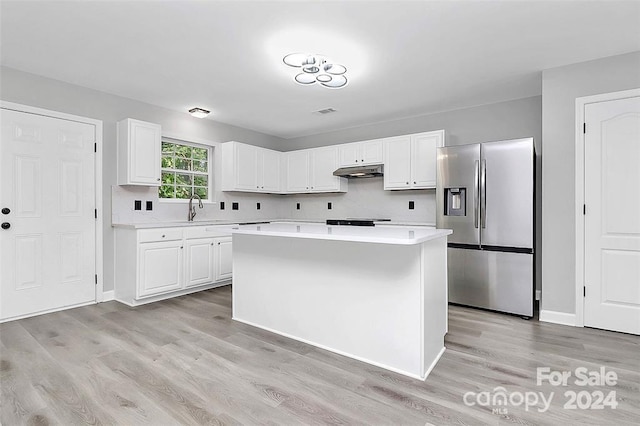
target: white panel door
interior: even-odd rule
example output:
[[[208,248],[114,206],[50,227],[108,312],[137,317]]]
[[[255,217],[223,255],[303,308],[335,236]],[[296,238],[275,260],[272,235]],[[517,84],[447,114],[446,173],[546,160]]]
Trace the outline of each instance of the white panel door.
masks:
[[[585,279],[584,324],[588,326],[636,334],[640,334],[640,97],[589,104],[585,106],[586,133],[585,138]]]
[[[4,209],[0,217],[3,226],[0,230],[0,319],[4,320],[95,301],[95,200],[94,145],[96,138],[94,125],[3,109],[0,114],[1,130],[0,157],[0,208]]]
[[[191,287],[210,283],[214,281],[214,247],[215,241],[211,238],[206,239],[192,239],[186,240],[184,247],[186,252],[186,280],[185,287]]]

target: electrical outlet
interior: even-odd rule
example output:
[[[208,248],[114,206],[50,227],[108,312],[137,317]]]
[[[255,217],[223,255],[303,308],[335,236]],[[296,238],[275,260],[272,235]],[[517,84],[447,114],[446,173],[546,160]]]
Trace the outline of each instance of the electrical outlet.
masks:
[[[415,208],[415,204],[414,201],[409,201],[409,209],[412,210]]]
[[[256,209],[259,210],[261,209],[261,204],[262,203],[258,202],[256,204]]]
[[[134,210],[140,211],[141,209],[142,211],[142,201],[140,200],[135,200],[134,203]]]
[[[299,210],[301,209],[301,203],[296,203],[296,209]]]
[[[151,201],[146,201],[146,210],[149,211],[153,210],[153,202]]]
[[[239,203],[237,202],[233,202],[232,205],[232,210],[239,210]]]
[[[219,201],[220,210],[224,210],[225,208],[225,203],[226,202],[222,201],[220,203]]]
[[[332,208],[332,202],[328,202],[327,206],[328,210],[331,210]]]

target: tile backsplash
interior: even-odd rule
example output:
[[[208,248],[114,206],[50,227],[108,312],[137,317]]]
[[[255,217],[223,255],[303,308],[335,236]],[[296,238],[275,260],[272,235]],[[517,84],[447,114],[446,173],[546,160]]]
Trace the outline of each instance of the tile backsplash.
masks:
[[[157,188],[153,187],[133,186],[112,186],[111,194],[112,198],[112,223],[141,223],[179,221],[187,220],[188,210],[186,202],[159,201]],[[277,195],[244,193],[236,192],[231,193],[223,192],[217,192],[215,201],[206,203],[202,209],[196,208],[196,220],[236,220],[275,219],[280,217],[280,201]],[[135,200],[140,200],[142,204],[142,210],[134,210]],[[147,202],[152,202],[152,210],[145,210]],[[220,202],[225,202],[225,209],[220,209]],[[237,210],[232,209],[233,205],[237,205]],[[197,206],[197,199],[193,204]],[[257,210],[257,203],[261,205]]]
[[[398,221],[435,223],[435,190],[418,190],[384,191],[382,178],[349,180],[348,193],[296,194],[282,195],[216,191],[214,203],[205,203],[203,209],[197,208],[196,220],[246,220],[265,219],[324,220],[328,218],[386,218]],[[157,187],[112,186],[112,223],[139,223],[177,221],[187,220],[187,203],[159,201]],[[142,210],[134,210],[135,200],[141,201]],[[147,202],[151,202],[152,210],[146,210]],[[220,202],[224,202],[226,208],[220,209]],[[408,208],[412,201],[414,209]],[[235,204],[237,209],[232,209]]]

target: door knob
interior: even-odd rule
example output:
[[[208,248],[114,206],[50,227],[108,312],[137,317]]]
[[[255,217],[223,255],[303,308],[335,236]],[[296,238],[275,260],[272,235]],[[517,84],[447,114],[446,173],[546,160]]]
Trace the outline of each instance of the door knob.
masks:
[[[10,213],[12,211],[8,208],[2,208],[1,212],[6,215]]]
[[[1,228],[5,230],[9,229],[11,226],[11,224],[7,222],[3,222],[1,225]]]

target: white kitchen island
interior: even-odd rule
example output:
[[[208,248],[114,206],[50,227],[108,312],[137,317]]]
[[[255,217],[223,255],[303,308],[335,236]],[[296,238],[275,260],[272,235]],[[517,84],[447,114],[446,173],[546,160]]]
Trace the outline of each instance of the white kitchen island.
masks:
[[[425,379],[444,351],[444,338],[447,328],[447,237],[452,231],[422,227],[391,226],[379,227],[332,226],[319,224],[274,223],[239,227],[233,231],[233,319],[418,379]]]

